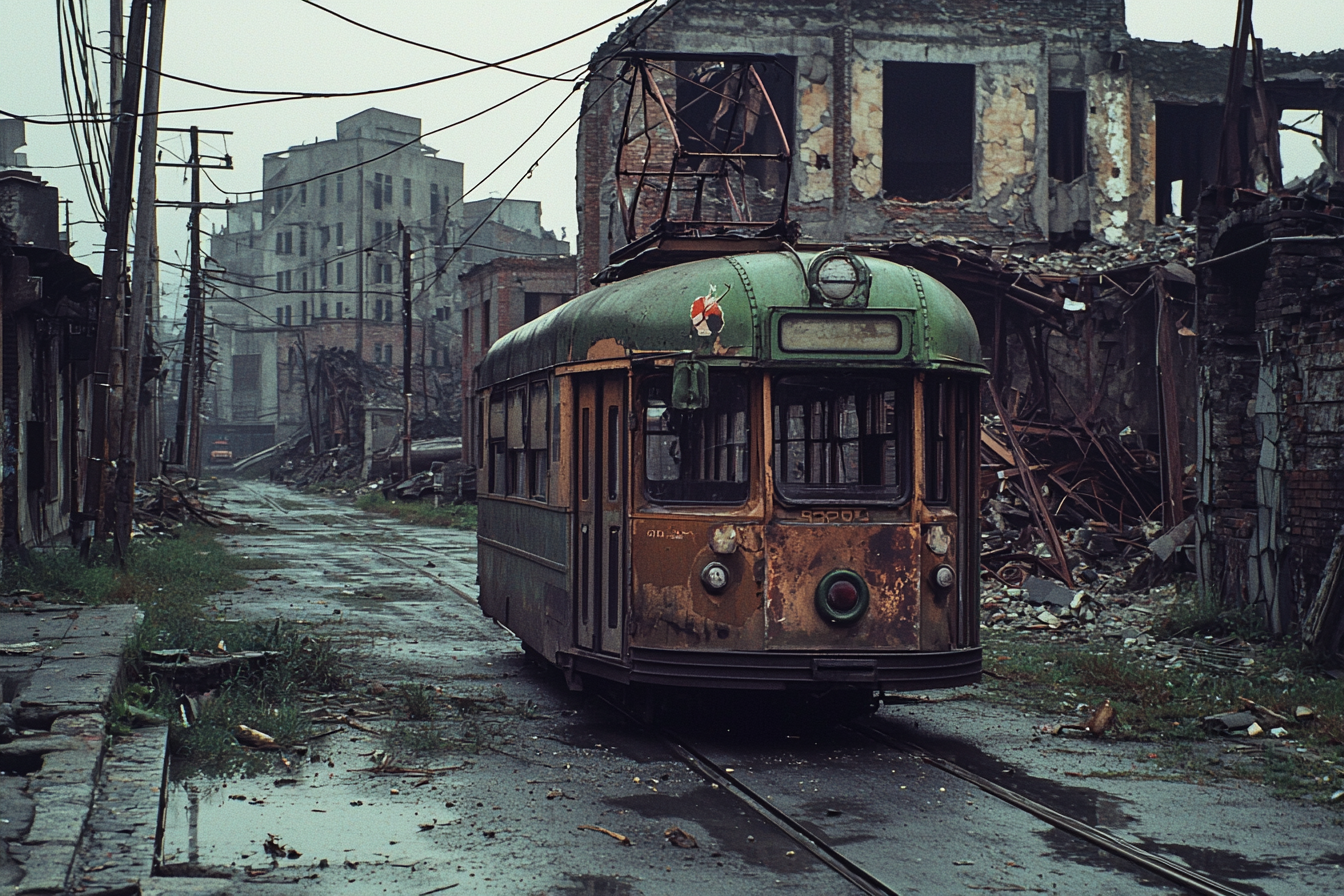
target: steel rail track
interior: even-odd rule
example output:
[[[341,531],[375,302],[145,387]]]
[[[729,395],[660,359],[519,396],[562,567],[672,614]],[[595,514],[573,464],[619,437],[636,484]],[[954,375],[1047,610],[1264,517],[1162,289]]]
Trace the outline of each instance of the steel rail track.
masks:
[[[985,792],[1063,831],[1088,842],[1202,896],[1247,896],[1247,894],[1125,841],[1111,834],[1079,821],[990,781],[950,761],[934,755],[915,744],[900,740],[875,727],[868,720],[849,723],[851,729],[890,748],[919,757],[926,763],[976,786]]]
[[[871,896],[901,896],[896,890],[808,831],[806,827],[700,752],[668,731],[644,723],[623,707],[603,696],[602,701],[635,724],[656,736],[679,760],[708,781],[736,798],[794,842],[853,884],[860,891]]]

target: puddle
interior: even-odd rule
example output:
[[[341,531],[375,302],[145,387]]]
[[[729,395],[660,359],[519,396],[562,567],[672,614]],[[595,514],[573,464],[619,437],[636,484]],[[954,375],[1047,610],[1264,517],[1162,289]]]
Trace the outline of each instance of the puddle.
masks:
[[[698,838],[700,848],[691,852],[720,852],[737,854],[750,865],[766,867],[777,873],[793,873],[821,867],[814,858],[753,812],[748,812],[734,797],[705,785],[700,785],[680,795],[664,793],[639,794],[607,799],[607,804],[635,812],[665,828],[677,825]],[[785,855],[792,850],[796,855]]]
[[[460,822],[460,817],[445,805],[435,787],[435,801],[392,794],[398,781],[361,780],[348,783],[330,781],[331,771],[325,762],[314,764],[296,784],[278,787],[268,779],[237,779],[217,782],[195,779],[170,785],[163,845],[165,863],[238,868],[268,866],[272,863],[263,846],[270,837],[300,854],[297,858],[278,858],[279,866],[301,868],[318,865],[324,859],[334,867],[345,863],[406,865],[422,861],[430,844],[416,840],[423,837],[422,823],[436,827]],[[437,803],[431,817],[421,817]]]

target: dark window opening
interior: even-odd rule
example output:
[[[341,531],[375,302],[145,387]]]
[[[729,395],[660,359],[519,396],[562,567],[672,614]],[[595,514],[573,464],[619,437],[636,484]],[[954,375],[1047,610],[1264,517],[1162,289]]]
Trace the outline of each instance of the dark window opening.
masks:
[[[1161,223],[1168,214],[1188,219],[1197,205],[1199,193],[1216,179],[1223,110],[1222,104],[1186,105],[1158,102],[1156,106],[1156,223]]]
[[[733,152],[768,155],[784,152],[787,148],[784,136],[792,141],[796,84],[796,57],[776,54],[774,64],[756,64],[755,69],[782,126],[782,137],[753,78],[748,75],[746,83],[742,84],[743,68],[720,62],[677,62],[676,116],[680,120],[682,144],[690,152]],[[745,173],[756,178],[761,189],[769,190],[783,185],[786,171],[776,159],[756,158],[745,161]],[[692,159],[689,168],[704,170],[718,170],[718,161]]]
[[[975,65],[886,61],[884,65],[883,160],[883,188],[888,198],[919,202],[969,198],[972,192],[975,100]]]
[[[1048,125],[1049,135],[1049,177],[1067,183],[1075,180],[1086,171],[1085,141],[1087,108],[1085,92],[1077,90],[1050,90],[1049,95]]]
[[[529,322],[540,316],[541,312],[541,304],[542,294],[538,293],[528,292],[524,294],[524,323]]]
[[[671,407],[672,376],[660,375],[646,380],[643,390],[645,491],[651,500],[667,503],[696,503],[741,504],[749,493],[749,407],[747,379],[739,375],[711,372],[709,383],[709,406],[701,410],[679,410]]]
[[[795,376],[778,379],[774,386],[775,483],[786,499],[902,503],[909,495],[911,404],[909,383],[890,378],[812,377]]]
[[[924,386],[925,471],[924,499],[927,504],[944,505],[951,501],[951,445],[952,410],[949,403],[952,395],[950,387],[946,380],[927,379]]]

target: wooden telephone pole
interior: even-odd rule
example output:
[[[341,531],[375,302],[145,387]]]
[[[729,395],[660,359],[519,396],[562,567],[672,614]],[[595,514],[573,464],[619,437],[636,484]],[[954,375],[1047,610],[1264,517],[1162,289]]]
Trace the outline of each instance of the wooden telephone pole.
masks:
[[[402,465],[403,480],[411,479],[412,405],[412,333],[411,254],[410,231],[398,220],[398,226],[401,232],[402,268],[403,364],[403,388],[404,410]]]
[[[92,402],[89,443],[81,513],[76,519],[87,527],[80,539],[82,554],[87,557],[94,538],[104,538],[112,521],[105,512],[105,468],[112,462],[113,450],[109,413],[111,400],[114,345],[122,328],[122,306],[126,273],[126,257],[142,65],[149,0],[133,0],[128,31],[119,110],[114,117],[115,137],[112,144],[108,210],[105,225],[105,241],[92,370]],[[120,441],[119,427],[116,442]]]
[[[204,355],[204,300],[201,279],[200,212],[202,208],[229,208],[228,203],[203,203],[200,198],[200,172],[202,168],[232,169],[231,156],[206,156],[220,164],[204,165],[199,149],[199,134],[230,135],[231,131],[204,130],[193,126],[187,129],[162,128],[166,131],[190,134],[190,152],[186,163],[161,162],[162,167],[182,167],[191,169],[191,199],[188,203],[162,201],[161,206],[189,209],[189,230],[190,236],[188,298],[182,348],[182,360],[175,444],[174,463],[184,469],[188,477],[199,477],[201,457],[200,434],[201,427],[200,408],[204,385],[205,362]]]

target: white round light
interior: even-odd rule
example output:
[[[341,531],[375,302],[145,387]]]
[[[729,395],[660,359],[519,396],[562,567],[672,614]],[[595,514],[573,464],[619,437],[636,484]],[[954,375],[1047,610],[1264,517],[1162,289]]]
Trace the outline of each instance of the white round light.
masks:
[[[841,301],[850,297],[858,286],[859,276],[851,259],[845,256],[835,256],[824,261],[817,270],[817,288],[829,301]]]
[[[727,586],[729,579],[729,574],[727,569],[722,563],[712,562],[702,569],[701,578],[703,583],[710,591],[720,591]]]

